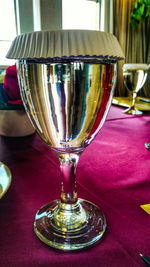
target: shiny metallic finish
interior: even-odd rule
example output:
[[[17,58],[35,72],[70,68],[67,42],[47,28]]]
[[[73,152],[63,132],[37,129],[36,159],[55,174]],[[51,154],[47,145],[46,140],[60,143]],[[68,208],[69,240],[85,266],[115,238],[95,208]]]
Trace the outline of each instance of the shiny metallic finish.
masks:
[[[21,89],[21,94],[27,111],[36,129],[45,142],[52,147],[58,150],[65,151],[83,150],[93,139],[103,124],[111,103],[116,77],[116,64],[91,64],[80,62],[71,62],[73,63],[33,64],[19,64],[18,73],[19,81]]]
[[[135,103],[137,94],[139,91],[143,86],[146,80],[147,76],[147,70],[139,69],[132,69],[130,70],[124,70],[123,73],[124,79],[124,83],[126,87],[130,92],[132,95],[132,106],[123,112],[133,114],[141,114],[143,113],[135,108]]]
[[[124,80],[125,85],[127,89],[131,92],[136,93],[140,92],[139,91],[143,86],[146,80],[147,76],[147,70],[142,70],[142,69],[140,70],[127,70],[123,72]]]
[[[60,200],[56,200],[44,206],[37,212],[34,223],[34,230],[36,234],[44,243],[55,248],[63,250],[77,250],[85,247],[90,246],[100,240],[104,233],[106,228],[106,220],[104,215],[98,207],[88,201],[77,198],[76,177],[76,169],[80,154],[93,139],[103,125],[110,106],[116,81],[116,64],[111,62],[100,63],[98,59],[94,59],[93,63],[89,63],[86,58],[86,62],[80,61],[59,62],[48,63],[47,61],[43,64],[28,60],[18,63],[18,78],[21,91],[21,95],[27,112],[32,122],[39,134],[46,143],[54,149],[59,159],[62,178],[61,187],[61,195]]]

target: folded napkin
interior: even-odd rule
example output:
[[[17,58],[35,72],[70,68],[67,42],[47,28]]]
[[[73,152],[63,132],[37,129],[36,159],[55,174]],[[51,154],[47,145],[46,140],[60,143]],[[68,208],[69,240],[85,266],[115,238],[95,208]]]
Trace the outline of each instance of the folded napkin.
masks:
[[[11,65],[13,66],[9,66],[6,70],[6,73],[4,77],[4,82],[2,90],[2,93],[4,98],[4,102],[7,102],[8,104],[17,105],[23,105],[20,94],[18,82],[17,76],[16,65]]]
[[[146,204],[144,205],[139,206],[147,213],[150,215],[150,204]]]

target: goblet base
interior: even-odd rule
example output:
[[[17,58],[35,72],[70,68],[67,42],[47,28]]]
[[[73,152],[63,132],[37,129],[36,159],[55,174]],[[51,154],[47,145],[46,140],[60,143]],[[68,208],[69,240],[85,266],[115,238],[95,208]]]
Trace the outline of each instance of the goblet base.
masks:
[[[88,247],[99,241],[102,237],[105,231],[106,227],[106,220],[104,215],[100,209],[97,206],[90,202],[82,199],[78,199],[77,204],[61,204],[60,200],[56,200],[42,207],[37,213],[35,217],[34,226],[34,230],[39,239],[48,245],[54,248],[65,251],[78,250]]]
[[[131,107],[127,108],[127,109],[122,112],[124,113],[134,115],[142,115],[143,113],[143,112],[134,107]]]
[[[150,142],[146,142],[148,143],[145,143],[145,148],[148,150],[150,150]]]

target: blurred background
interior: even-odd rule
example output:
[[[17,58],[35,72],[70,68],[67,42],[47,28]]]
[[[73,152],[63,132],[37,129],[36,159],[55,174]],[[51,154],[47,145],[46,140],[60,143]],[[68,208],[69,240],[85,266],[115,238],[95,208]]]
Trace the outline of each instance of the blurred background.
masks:
[[[150,0],[69,0],[7,0],[1,1],[0,16],[0,83],[2,84],[6,68],[10,65],[14,65],[15,61],[6,59],[5,56],[15,36],[22,33],[41,30],[56,29],[84,29],[106,31],[114,34],[117,38],[125,55],[125,60],[120,62],[118,66],[118,80],[117,87],[115,91],[115,96],[127,96],[128,93],[124,85],[123,78],[122,67],[124,63],[143,63],[150,64]],[[150,75],[148,75],[147,81],[140,92],[140,95],[150,98]]]

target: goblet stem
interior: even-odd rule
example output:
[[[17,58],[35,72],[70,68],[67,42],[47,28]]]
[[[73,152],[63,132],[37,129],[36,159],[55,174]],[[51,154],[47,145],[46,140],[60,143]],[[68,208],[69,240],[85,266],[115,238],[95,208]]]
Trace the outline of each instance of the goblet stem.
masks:
[[[79,158],[79,157],[81,153],[57,153],[59,160],[62,179],[61,184],[61,195],[60,200],[56,209],[55,210],[53,218],[54,226],[55,224],[58,228],[63,229],[66,231],[72,230],[79,229],[85,225],[87,216],[86,212],[77,198],[76,179],[76,169]]]
[[[76,169],[77,165],[81,152],[69,153],[56,152],[59,159],[62,178],[61,187],[61,195],[60,200],[56,200],[51,202],[44,206],[37,212],[34,223],[34,230],[37,235],[42,241],[48,245],[58,249],[70,251],[73,250],[78,250],[90,246],[100,240],[104,233],[106,228],[106,220],[104,215],[100,209],[96,206],[90,202],[79,198],[77,198],[76,179]]]
[[[59,153],[58,156],[60,164],[60,168],[62,176],[61,189],[61,202],[67,204],[73,204],[77,202],[77,198],[76,181],[76,169],[80,154],[70,153]]]
[[[136,102],[137,93],[135,92],[133,93],[132,102],[132,108],[135,109],[135,100]]]
[[[134,92],[132,95],[132,103],[130,107],[123,111],[123,113],[135,115],[139,115],[143,114],[143,112],[139,110],[135,107],[136,98],[137,96],[137,92]]]

